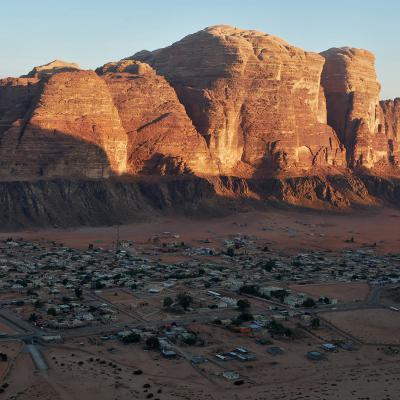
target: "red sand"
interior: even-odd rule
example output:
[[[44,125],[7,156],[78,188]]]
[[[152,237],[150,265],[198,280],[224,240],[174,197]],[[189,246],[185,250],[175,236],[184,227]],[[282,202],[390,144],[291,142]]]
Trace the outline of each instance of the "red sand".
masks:
[[[271,243],[272,247],[295,251],[309,249],[342,249],[346,247],[360,247],[366,244],[377,243],[377,251],[400,251],[400,210],[387,209],[374,209],[343,214],[339,214],[302,211],[290,211],[273,209],[269,211],[240,213],[221,218],[211,218],[205,220],[183,217],[164,217],[150,221],[120,226],[119,233],[120,240],[131,240],[135,242],[145,242],[152,236],[166,231],[180,235],[179,241],[184,241],[188,243],[207,238],[219,244],[230,235],[234,235],[238,233],[255,235],[259,238]],[[17,238],[34,239],[44,238],[57,241],[73,247],[86,248],[90,242],[101,247],[109,247],[114,245],[117,235],[117,227],[87,227],[71,229],[49,229],[2,233],[0,238],[13,237]],[[344,240],[352,237],[356,240],[354,244],[345,243]],[[198,242],[197,246],[208,246]]]

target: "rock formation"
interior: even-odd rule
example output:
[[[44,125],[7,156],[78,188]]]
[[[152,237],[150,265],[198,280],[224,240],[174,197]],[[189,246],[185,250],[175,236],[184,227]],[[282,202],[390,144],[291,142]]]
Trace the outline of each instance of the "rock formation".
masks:
[[[72,176],[98,178],[109,176],[111,172],[121,173],[126,171],[126,150],[127,136],[123,128],[111,95],[105,82],[92,71],[58,72],[39,81],[35,78],[21,78],[17,80],[4,80],[0,82],[1,103],[7,103],[7,94],[11,92],[13,101],[4,110],[0,118],[8,123],[3,124],[7,129],[2,133],[0,149],[0,174],[5,179],[29,179]]]
[[[384,128],[387,139],[388,149],[388,160],[391,165],[398,167],[400,164],[400,98],[397,98],[393,100],[380,101],[381,111],[381,120],[384,121]]]
[[[227,26],[215,26],[188,36],[169,47],[152,52],[143,51],[130,58],[149,63],[159,74],[165,76],[173,86],[197,129],[207,140],[213,158],[219,163],[220,173],[242,175],[265,174],[277,169],[306,168],[331,165],[342,166],[345,162],[345,152],[332,128],[327,125],[325,98],[320,86],[320,78],[324,60],[321,56],[295,48],[277,37],[254,31],[247,31]]]
[[[108,63],[94,71],[81,70],[78,65],[57,60],[34,69],[24,77],[0,79],[0,182],[0,197],[4,210],[0,220],[12,224],[9,214],[18,219],[29,209],[29,219],[37,221],[49,214],[49,223],[58,222],[59,204],[69,209],[77,221],[109,223],[130,216],[142,207],[142,203],[151,202],[151,209],[173,207],[174,200],[182,206],[189,202],[195,203],[197,197],[248,197],[265,201],[280,201],[305,206],[349,207],[353,204],[377,204],[377,197],[398,205],[400,200],[400,126],[400,99],[379,102],[380,86],[376,77],[374,56],[369,51],[350,48],[334,48],[319,54],[303,51],[272,35],[225,26],[214,26],[191,35],[168,47],[151,52],[142,51],[124,60]],[[163,179],[101,179],[121,176],[170,176]],[[111,204],[115,218],[102,218],[104,201]],[[28,204],[15,205],[17,196],[22,196]],[[55,202],[46,200],[47,194],[56,198]]]
[[[155,71],[147,64],[134,61],[124,61],[116,63],[110,63],[96,70],[107,84],[114,99],[114,103],[117,108],[124,128],[128,135],[127,160],[128,158],[127,172],[131,174],[157,174],[161,175],[170,174],[194,173],[201,174],[215,174],[216,170],[211,159],[205,140],[196,130],[187,115],[174,90],[163,77],[157,75]]]
[[[78,70],[80,70],[79,64],[66,62],[59,60],[55,60],[45,65],[34,67],[27,75],[21,76],[28,78],[36,77],[37,78],[41,78],[52,75],[59,72],[68,72]]]
[[[375,58],[373,54],[365,50],[345,47],[343,48],[332,48],[320,54],[326,59],[322,75],[322,82],[327,100],[328,122],[335,130],[346,148],[349,167],[356,167],[360,166],[368,168],[380,167],[394,163],[394,150],[397,146],[394,132],[386,130],[385,115],[391,114],[389,105],[383,115],[379,102],[380,86],[377,80],[375,68]]]

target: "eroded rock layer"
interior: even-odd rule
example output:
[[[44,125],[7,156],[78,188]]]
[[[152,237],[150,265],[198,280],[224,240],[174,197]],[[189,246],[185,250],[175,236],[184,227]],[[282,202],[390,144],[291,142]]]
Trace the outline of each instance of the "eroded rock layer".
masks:
[[[380,101],[381,111],[381,118],[384,122],[384,127],[388,142],[388,159],[391,164],[398,167],[400,164],[400,97],[393,100]]]
[[[133,61],[125,61],[117,63],[110,63],[96,70],[107,84],[113,97],[114,103],[118,110],[122,124],[128,136],[127,157],[127,172],[131,174],[157,174],[161,175],[189,173],[204,174],[216,174],[216,169],[211,159],[205,140],[196,130],[187,115],[183,106],[179,101],[174,90],[163,77],[157,75],[155,71],[147,64]]]
[[[206,138],[213,158],[218,161],[220,173],[242,175],[265,174],[277,169],[304,168],[325,165],[343,166],[345,162],[345,152],[332,128],[327,125],[325,98],[320,86],[320,78],[324,60],[321,56],[295,48],[277,37],[254,31],[247,31],[227,26],[215,26],[188,36],[169,47],[152,52],[143,51],[130,57],[150,64],[173,85],[198,131]]]
[[[386,107],[383,114],[379,102],[380,86],[377,80],[375,68],[375,58],[373,54],[365,50],[345,47],[346,48],[332,48],[320,54],[326,59],[322,75],[322,82],[327,100],[328,122],[335,130],[346,148],[349,167],[364,167],[368,168],[381,167],[392,164],[394,160],[394,150],[397,146],[394,132],[388,124],[388,130],[385,121],[386,114],[390,120],[390,106]]]
[[[111,174],[164,174],[233,175],[242,177],[267,176],[279,171],[293,175],[317,168],[338,167],[373,167],[398,164],[399,142],[396,105],[389,102],[379,105],[380,86],[376,79],[374,56],[368,51],[348,48],[330,49],[320,55],[303,51],[272,35],[225,26],[215,26],[190,35],[169,47],[151,52],[143,51],[126,60],[106,64],[95,72],[80,70],[78,65],[57,60],[34,69],[23,78],[0,80],[0,173],[4,176],[17,178],[67,176],[107,177]]]
[[[19,112],[6,111],[2,117],[12,122],[11,126],[2,133],[0,146],[1,176],[6,179],[35,179],[39,177],[49,177],[82,176],[94,178],[106,177],[113,173],[123,173],[126,168],[126,149],[127,137],[120,120],[118,112],[114,105],[112,97],[105,82],[92,71],[59,72],[41,81],[18,79],[12,87],[16,96],[15,103],[19,106],[10,108]],[[5,83],[1,81],[2,90],[10,90]]]

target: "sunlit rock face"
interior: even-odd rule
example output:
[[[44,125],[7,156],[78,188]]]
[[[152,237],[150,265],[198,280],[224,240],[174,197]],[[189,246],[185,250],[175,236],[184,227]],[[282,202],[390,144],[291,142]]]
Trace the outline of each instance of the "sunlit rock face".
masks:
[[[368,51],[349,48],[334,48],[320,54],[303,51],[272,35],[226,26],[214,26],[188,36],[168,47],[151,52],[143,51],[121,61],[108,63],[94,71],[82,71],[78,65],[57,60],[35,68],[24,77],[0,79],[0,180],[44,179],[58,177],[103,178],[122,175],[194,175],[205,176],[226,175],[241,178],[273,176],[304,176],[316,174],[344,173],[343,168],[369,167],[375,174],[382,167],[398,171],[400,156],[400,100],[379,102],[380,87],[376,77],[374,56]]]
[[[55,60],[45,65],[35,67],[26,75],[22,76],[22,78],[41,78],[52,75],[56,73],[63,72],[67,72],[79,70],[81,69],[79,65],[75,63],[71,63],[59,60]]]
[[[109,63],[98,69],[97,72],[107,84],[113,97],[114,103],[119,113],[124,128],[128,136],[127,159],[127,172],[131,174],[156,174],[161,175],[194,173],[198,175],[213,175],[217,173],[216,167],[211,159],[210,153],[205,140],[195,129],[183,106],[179,101],[174,90],[169,84],[164,77],[158,75],[148,64],[136,61],[125,60],[117,63]]]
[[[8,121],[1,136],[0,153],[0,176],[9,179],[25,179],[49,177],[64,177],[79,176],[97,178],[126,172],[126,157],[127,137],[107,85],[94,71],[77,71],[71,72],[63,72],[47,75],[40,80],[36,78],[23,78],[0,81],[0,104],[7,103],[7,99],[11,98],[17,106],[13,112],[13,106],[3,110],[0,118]]]
[[[388,142],[388,160],[393,166],[400,167],[400,98],[395,98],[397,99],[391,100],[380,101],[381,111],[381,120],[384,121],[385,134],[386,134]]]
[[[158,74],[165,76],[175,89],[179,98],[197,129],[207,141],[212,155],[218,164],[221,174],[265,174],[277,169],[304,168],[308,169],[315,166],[335,165],[340,166],[345,164],[345,152],[333,130],[326,123],[326,102],[319,83],[324,60],[319,54],[305,52],[288,44],[277,37],[259,32],[242,30],[227,26],[214,26],[188,36],[169,47],[151,52],[141,51],[130,58],[151,64]]]
[[[373,54],[365,50],[346,47],[342,48],[332,48],[320,54],[326,59],[322,75],[322,82],[327,100],[328,122],[336,131],[339,137],[346,147],[347,151],[348,164],[351,168],[360,166],[370,168],[392,163],[393,159],[393,131],[387,131],[385,123],[385,117],[382,113],[379,103],[380,85],[377,80],[375,68],[375,58]],[[390,114],[390,105],[386,109],[386,114]]]

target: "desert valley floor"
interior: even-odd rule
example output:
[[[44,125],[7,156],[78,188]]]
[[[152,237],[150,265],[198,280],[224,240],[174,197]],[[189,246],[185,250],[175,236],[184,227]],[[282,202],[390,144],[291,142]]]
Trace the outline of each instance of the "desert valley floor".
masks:
[[[7,356],[0,363],[1,397],[9,400],[140,399],[321,399],[396,400],[400,391],[400,292],[394,271],[400,264],[400,212],[395,209],[365,210],[343,214],[272,209],[265,211],[251,211],[208,220],[169,216],[137,224],[107,227],[9,232],[0,234],[0,267],[9,273],[10,284],[0,290],[0,353]],[[179,293],[189,293],[193,301],[187,309],[165,305],[164,298],[179,298]],[[238,319],[237,300],[249,300],[250,306],[243,312],[252,315],[248,322]],[[83,271],[94,274],[96,286],[84,283],[80,294],[75,290]],[[311,308],[304,303],[294,305],[288,300],[299,296],[315,301]],[[97,310],[107,308],[114,319],[107,320]],[[159,343],[156,349],[150,347],[148,337],[158,337]],[[131,344],[123,338],[136,333],[140,339]],[[139,270],[126,277],[124,269]],[[73,327],[64,323],[78,320]],[[20,262],[10,262],[11,255]]]

